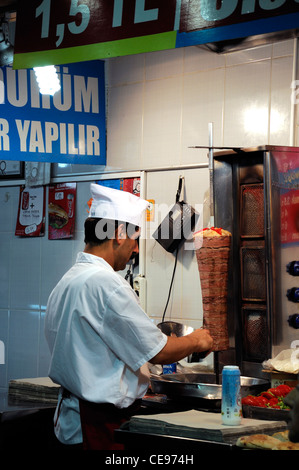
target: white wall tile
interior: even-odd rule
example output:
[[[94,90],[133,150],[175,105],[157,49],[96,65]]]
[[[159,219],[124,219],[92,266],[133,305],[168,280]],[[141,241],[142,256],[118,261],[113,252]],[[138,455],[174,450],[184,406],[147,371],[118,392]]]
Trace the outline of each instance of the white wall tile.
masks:
[[[1,259],[0,266],[0,308],[8,308],[10,305],[10,290],[11,284],[10,286],[11,258],[11,233],[0,232],[0,261]]]
[[[52,290],[60,279],[73,264],[73,240],[48,240],[46,237],[43,241],[41,252],[41,260],[40,279],[41,283],[40,292],[40,305],[45,308],[48,298]]]
[[[17,214],[16,207],[15,203],[19,196],[19,187],[1,187],[0,190],[0,232],[11,232],[15,230],[16,224]]]
[[[10,313],[9,326],[9,343],[8,368],[8,381],[17,378],[37,377],[39,331],[40,315],[39,311],[12,310]]]
[[[254,62],[267,59],[271,59],[272,53],[272,46],[271,44],[265,45],[233,52],[228,52],[226,55],[226,65],[229,66]]]
[[[11,250],[11,266],[10,289],[10,305],[12,309],[40,309],[40,293],[41,271],[40,241],[39,237],[33,238],[23,238],[15,237],[12,239]]]
[[[183,57],[184,51],[183,47],[178,49],[168,50],[149,53],[145,54],[145,80],[163,79],[182,74],[183,72]]]
[[[226,62],[226,58],[225,54],[218,54],[209,50],[204,46],[192,46],[184,49],[184,73],[190,73],[212,69],[222,68],[225,67]]]
[[[270,125],[270,144],[275,145],[291,145],[290,138],[290,118],[291,96],[292,70],[293,58],[289,56],[290,57],[282,57],[272,61],[271,88],[271,102]]]
[[[107,140],[108,154],[107,162],[109,166],[118,169],[133,169],[141,167],[140,159],[142,140],[143,108],[143,83],[136,83],[134,84],[112,88],[109,93],[108,116],[108,120],[107,129],[108,133]]]
[[[226,69],[226,76],[224,114],[224,138],[223,142],[224,146],[237,146],[248,147],[268,144],[269,136],[268,128],[269,126],[269,116],[271,73],[271,60],[262,61],[231,67]]]
[[[289,39],[287,40],[274,43],[273,44],[273,49],[272,56],[273,58],[277,57],[288,56],[286,55],[293,56],[294,48],[294,39]]]
[[[184,75],[183,107],[182,116],[182,153],[181,164],[202,163],[208,163],[207,153],[209,149],[193,149],[188,147],[197,146],[209,146],[209,123],[213,122],[214,145],[222,146],[222,139],[225,77],[225,69],[218,69],[216,70]]]
[[[149,81],[145,83],[144,105],[143,128],[142,167],[147,168],[179,164],[180,155],[181,133],[181,117],[182,95],[182,75],[174,78],[169,78],[162,80]]]
[[[136,55],[132,55],[114,58],[108,59],[106,62],[106,68],[107,78],[109,86],[113,86],[135,82],[143,81],[144,77],[144,54],[138,54]]]
[[[0,310],[0,333],[1,349],[4,343],[4,364],[0,364],[0,390],[1,388],[5,389],[6,388],[7,380],[7,374],[8,366],[7,368],[8,348],[8,336],[9,314],[9,310],[3,309],[5,310]],[[0,359],[3,360],[3,357]]]

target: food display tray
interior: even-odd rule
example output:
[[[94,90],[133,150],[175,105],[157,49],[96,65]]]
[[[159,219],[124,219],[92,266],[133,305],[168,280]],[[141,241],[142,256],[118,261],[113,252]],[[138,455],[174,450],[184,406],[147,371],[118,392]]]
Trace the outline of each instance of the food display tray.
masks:
[[[279,409],[259,407],[247,405],[242,406],[243,417],[246,418],[258,419],[274,421],[284,421],[288,422],[290,419],[290,410],[284,409]]]

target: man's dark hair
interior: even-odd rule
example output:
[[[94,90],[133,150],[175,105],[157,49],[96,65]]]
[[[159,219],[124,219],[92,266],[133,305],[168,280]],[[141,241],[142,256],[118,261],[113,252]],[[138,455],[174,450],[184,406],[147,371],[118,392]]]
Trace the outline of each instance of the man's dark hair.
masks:
[[[88,217],[85,221],[84,228],[85,232],[85,236],[84,240],[85,244],[94,245],[99,245],[110,239],[115,238],[115,232],[120,225],[124,224],[129,237],[139,230],[139,227],[134,225],[127,222],[118,221],[109,219],[97,218]]]

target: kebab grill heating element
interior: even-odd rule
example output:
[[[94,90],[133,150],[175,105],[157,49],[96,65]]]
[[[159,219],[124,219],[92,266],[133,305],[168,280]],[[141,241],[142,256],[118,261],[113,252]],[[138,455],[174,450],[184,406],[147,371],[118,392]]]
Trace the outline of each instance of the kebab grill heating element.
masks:
[[[232,244],[228,284],[228,323],[230,343],[230,350],[223,352],[221,363],[239,363],[242,374],[257,377],[264,377],[262,370],[263,361],[274,357],[281,351],[299,345],[299,152],[299,148],[274,146],[227,150],[214,153],[213,189],[215,226],[224,228],[232,233]]]

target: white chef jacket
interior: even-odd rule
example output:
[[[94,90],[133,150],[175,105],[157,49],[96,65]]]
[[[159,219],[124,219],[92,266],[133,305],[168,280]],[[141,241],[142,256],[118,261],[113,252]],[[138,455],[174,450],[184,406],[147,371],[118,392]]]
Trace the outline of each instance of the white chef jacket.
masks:
[[[86,253],[80,252],[77,257],[76,263],[63,277],[51,293],[48,301],[45,320],[45,334],[51,353],[49,376],[52,380],[71,392],[71,397],[63,400],[58,421],[55,431],[57,437],[62,443],[74,444],[82,442],[78,397],[93,403],[111,403],[120,408],[128,407],[137,399],[143,397],[147,390],[149,382],[148,361],[162,350],[168,339],[152,322],[139,304],[138,297],[125,279],[120,275],[102,258]]]

